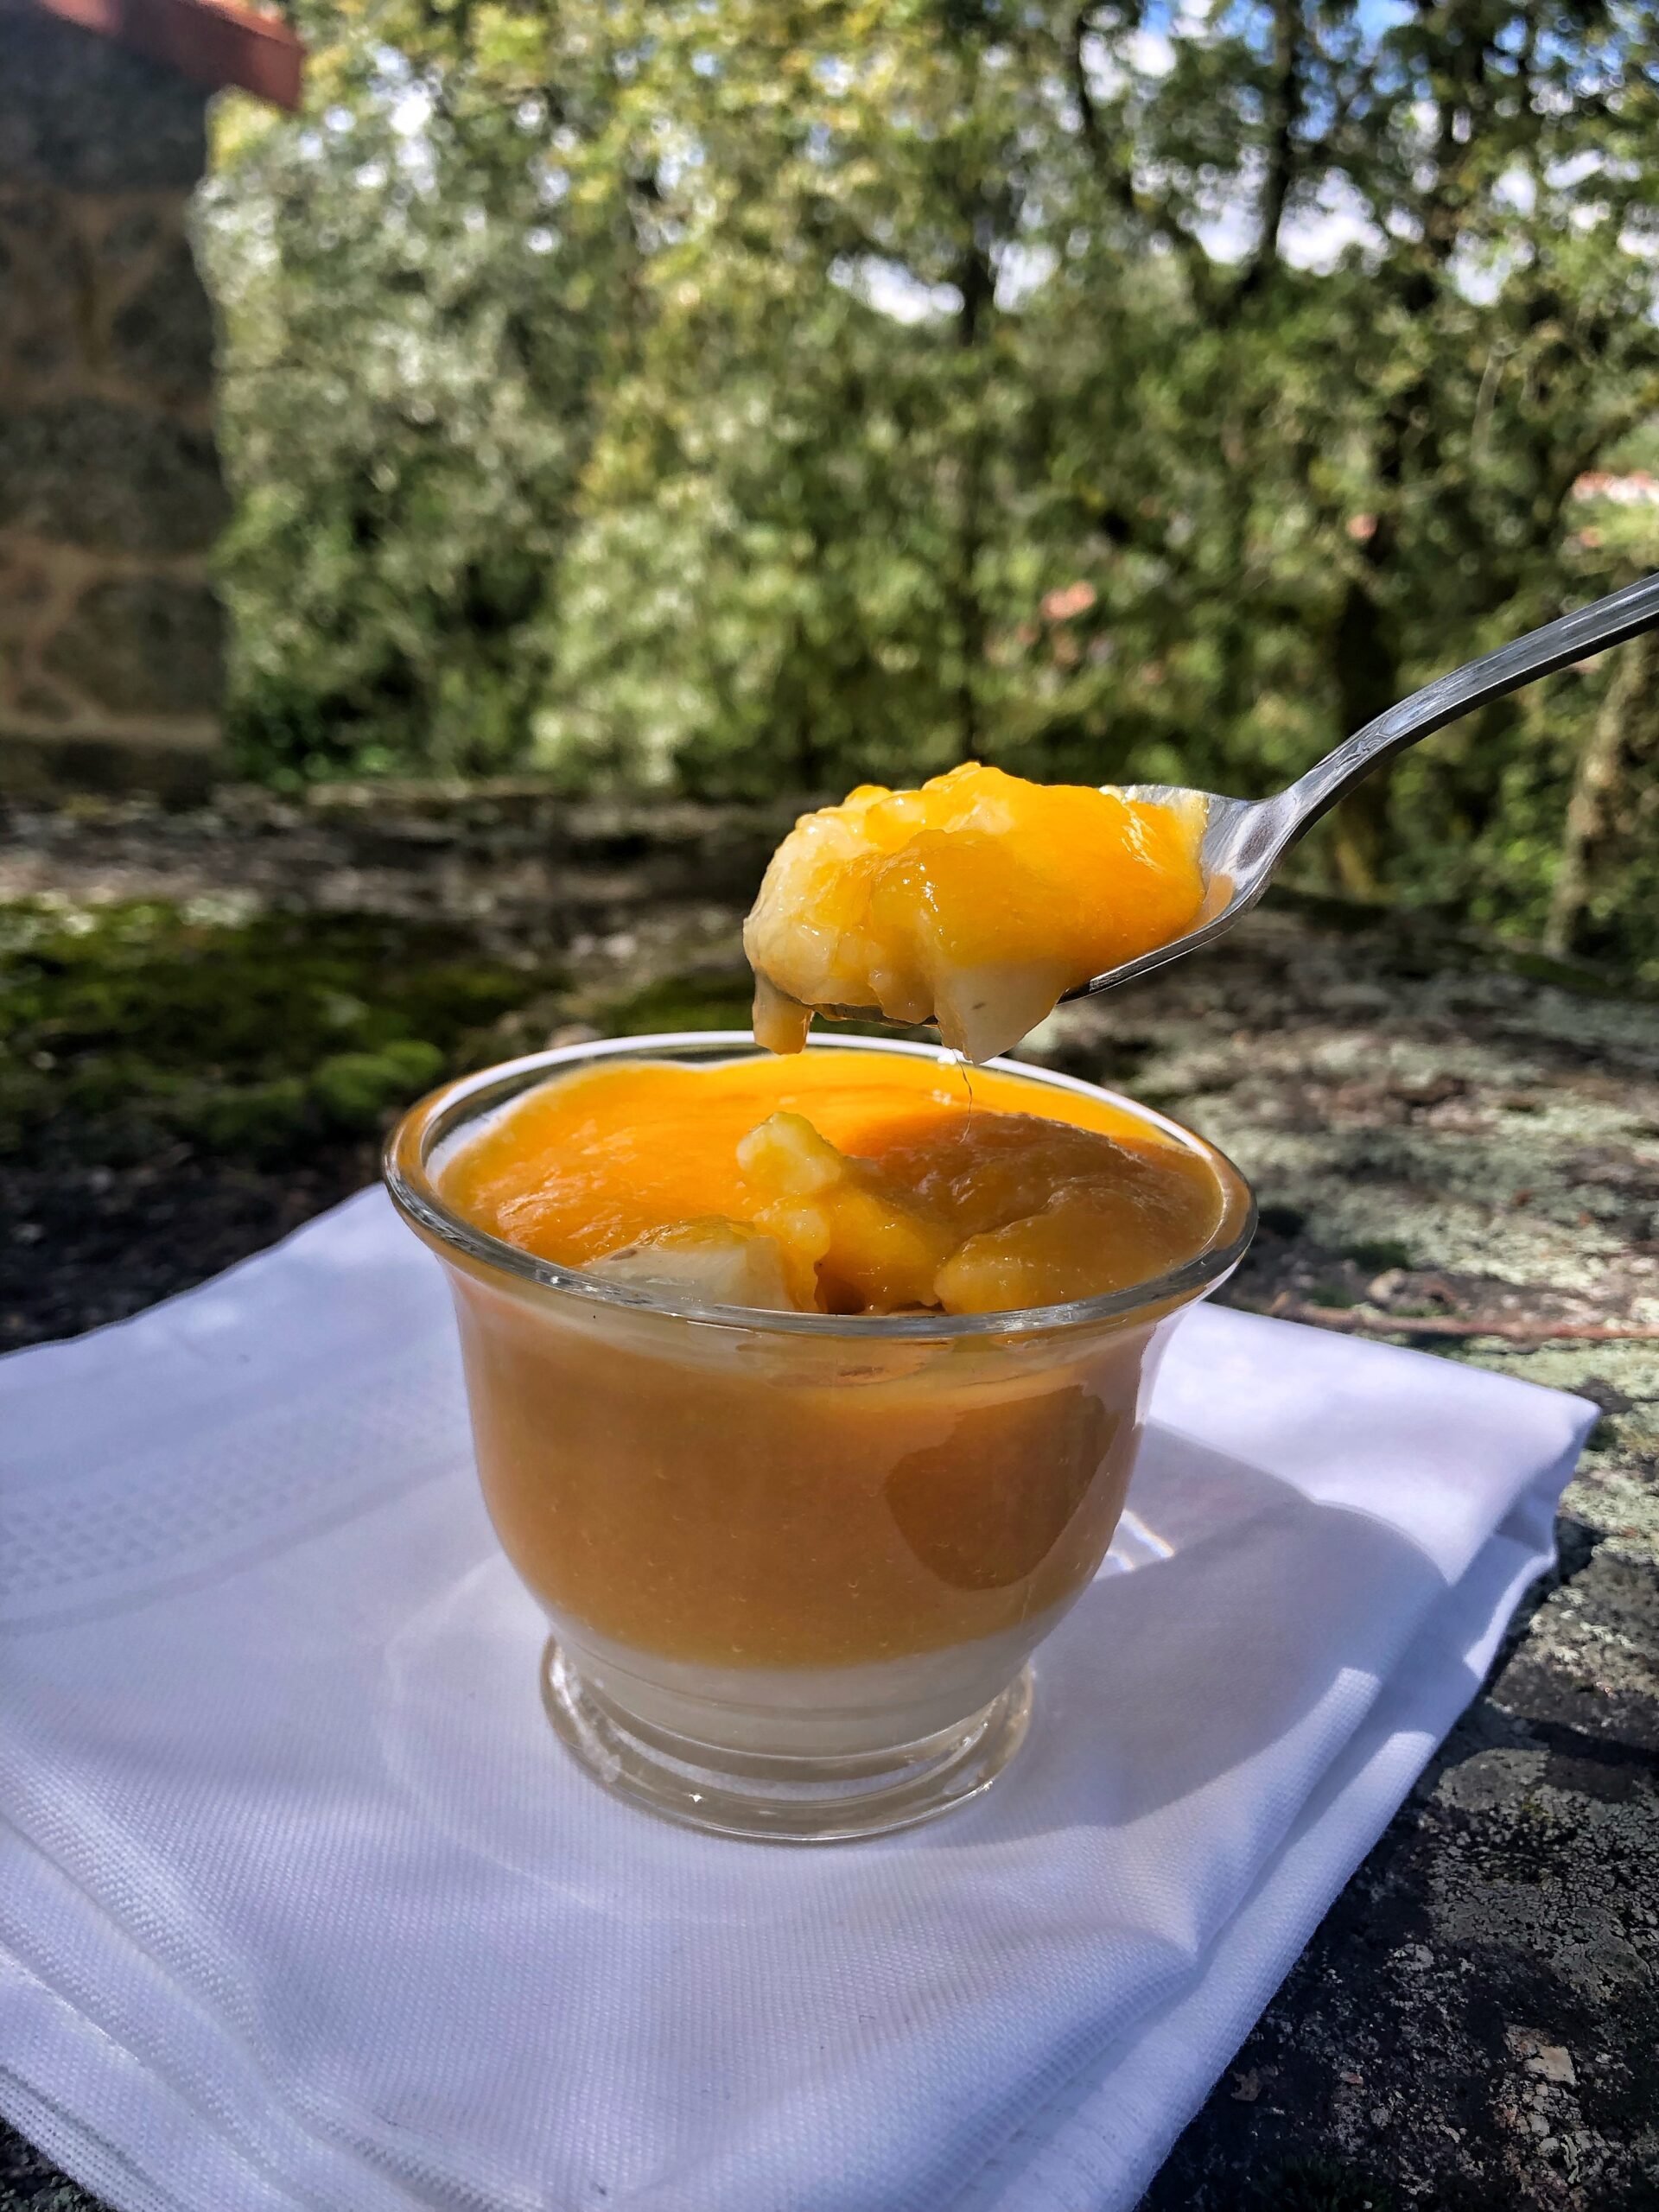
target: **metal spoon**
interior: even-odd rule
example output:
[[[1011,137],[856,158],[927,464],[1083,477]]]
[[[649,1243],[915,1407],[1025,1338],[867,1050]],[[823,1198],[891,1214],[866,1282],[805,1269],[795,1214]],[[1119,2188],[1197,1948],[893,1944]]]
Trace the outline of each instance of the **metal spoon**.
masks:
[[[1203,801],[1207,822],[1198,853],[1205,894],[1196,923],[1179,937],[1065,991],[1065,1001],[1090,995],[1117,987],[1217,941],[1259,901],[1280,861],[1313,823],[1378,764],[1471,711],[1534,680],[1659,626],[1659,574],[1643,579],[1432,682],[1352,734],[1286,790],[1257,802],[1163,785],[1114,786],[1128,797],[1154,802]],[[880,1009],[838,1006],[817,1009],[832,1019],[884,1024]]]
[[[1255,802],[1164,785],[1122,785],[1127,797],[1155,801],[1203,799],[1207,818],[1199,855],[1205,894],[1197,922],[1179,938],[1092,977],[1064,995],[1066,1000],[1090,995],[1116,987],[1212,943],[1234,925],[1261,898],[1280,861],[1308,829],[1378,764],[1478,708],[1529,683],[1659,626],[1659,574],[1644,578],[1432,682],[1353,734],[1288,788]]]

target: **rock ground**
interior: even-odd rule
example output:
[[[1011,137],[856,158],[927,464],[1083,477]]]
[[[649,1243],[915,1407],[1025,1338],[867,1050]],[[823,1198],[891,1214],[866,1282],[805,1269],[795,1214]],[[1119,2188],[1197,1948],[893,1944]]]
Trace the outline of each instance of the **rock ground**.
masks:
[[[1261,913],[1217,952],[1046,1025],[1032,1052],[1173,1109],[1230,1151],[1257,1184],[1264,1226],[1230,1297],[1582,1392],[1605,1411],[1562,1512],[1559,1571],[1518,1624],[1491,1678],[1331,1913],[1151,2190],[1142,2212],[1642,2211],[1659,2197],[1659,1007],[1470,944],[1433,918],[1387,921],[1287,904]],[[374,1126],[417,1060],[478,1061],[579,1027],[638,1031],[742,1019],[734,923],[777,821],[696,809],[577,808],[510,789],[477,794],[336,795],[303,808],[245,794],[173,816],[136,804],[15,813],[0,860],[0,895],[34,1001],[10,1035],[13,1117],[0,1167],[0,1342],[13,1345],[126,1314],[266,1243],[372,1172]],[[137,985],[166,998],[207,957],[235,990],[276,915],[312,956],[323,930],[327,988],[351,1008],[327,1084],[222,1058],[209,1072],[238,1115],[205,1116],[160,1060],[115,1062],[156,1098],[135,1146],[96,1090],[101,1045],[58,1007],[64,931],[89,946],[123,913],[149,930]],[[19,2139],[0,2133],[0,2207],[84,2212],[92,2202]],[[367,1002],[336,987],[349,952],[369,993],[410,985],[399,1027],[373,1029]],[[30,1107],[29,1084],[66,1078],[86,1109],[48,1125]],[[341,940],[340,917],[428,935]],[[423,958],[451,979],[419,995],[408,969]]]

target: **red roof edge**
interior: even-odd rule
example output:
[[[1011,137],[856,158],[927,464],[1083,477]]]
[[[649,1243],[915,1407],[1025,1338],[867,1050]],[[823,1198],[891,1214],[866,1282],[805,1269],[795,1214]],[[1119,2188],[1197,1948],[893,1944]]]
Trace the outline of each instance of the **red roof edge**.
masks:
[[[279,21],[224,0],[35,0],[47,12],[169,67],[211,91],[236,86],[290,111],[300,106],[304,49],[297,35]]]

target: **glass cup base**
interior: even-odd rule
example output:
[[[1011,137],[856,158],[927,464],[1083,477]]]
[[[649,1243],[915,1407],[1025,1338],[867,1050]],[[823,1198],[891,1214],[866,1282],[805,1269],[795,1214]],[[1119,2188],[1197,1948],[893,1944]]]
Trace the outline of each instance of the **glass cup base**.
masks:
[[[1029,1662],[995,1700],[950,1729],[876,1755],[794,1758],[728,1751],[671,1733],[629,1716],[579,1670],[555,1638],[548,1639],[541,1668],[543,1699],[550,1720],[563,1744],[591,1776],[613,1796],[684,1826],[732,1837],[785,1843],[828,1843],[897,1832],[939,1817],[984,1791],[1007,1764],[1024,1739],[1032,1711],[1033,1680]]]

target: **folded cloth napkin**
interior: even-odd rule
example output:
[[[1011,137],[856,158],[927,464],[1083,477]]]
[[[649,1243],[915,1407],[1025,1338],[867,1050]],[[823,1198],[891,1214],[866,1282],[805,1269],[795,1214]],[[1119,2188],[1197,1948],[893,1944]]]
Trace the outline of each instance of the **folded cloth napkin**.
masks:
[[[611,1801],[559,1751],[537,1701],[540,1620],[496,1549],[475,1489],[448,1306],[438,1271],[377,1194],[365,1194],[216,1282],[122,1326],[0,1362],[0,2110],[124,2212],[406,2212],[414,2206],[551,2212],[1096,2212],[1129,2206],[1479,1680],[1519,1594],[1548,1562],[1552,1510],[1594,1411],[1578,1400],[1428,1358],[1212,1308],[1184,1321],[1160,1377],[1130,1516],[1104,1572],[1041,1653],[1032,1736],[995,1790],[933,1827],[833,1850],[787,1851],[683,1834]]]

